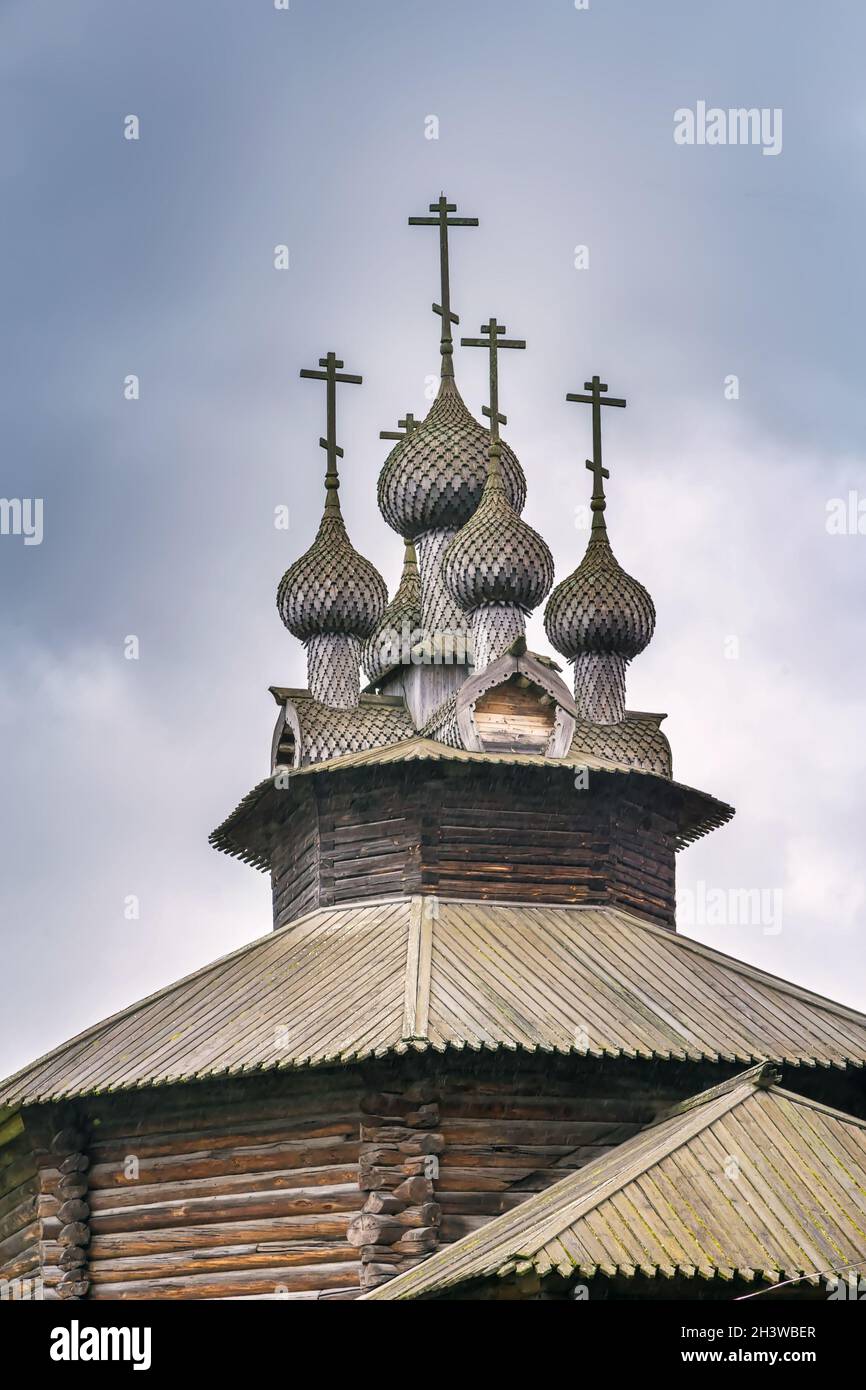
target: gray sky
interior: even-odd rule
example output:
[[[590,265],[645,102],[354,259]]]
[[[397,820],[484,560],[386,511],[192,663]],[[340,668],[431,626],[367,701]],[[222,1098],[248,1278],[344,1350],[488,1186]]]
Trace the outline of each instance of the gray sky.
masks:
[[[0,535],[3,642],[0,701],[4,781],[0,894],[5,970],[0,1072],[9,1071],[101,1017],[270,928],[267,878],[209,849],[206,835],[266,771],[275,710],[266,686],[304,683],[304,653],[280,626],[273,601],[280,574],[311,540],[322,504],[321,391],[296,375],[332,347],[366,380],[341,400],[344,510],[353,540],[395,582],[402,548],[375,508],[381,429],[425,407],[425,378],[437,370],[435,234],[405,225],[444,189],[481,228],[454,234],[453,302],[468,333],[494,312],[530,349],[502,363],[502,404],[530,485],[526,518],[547,537],[562,578],[586,544],[574,510],[588,499],[589,418],[563,398],[597,370],[630,405],[606,423],[610,534],[619,560],[651,590],[659,613],[655,640],[629,671],[629,707],[667,711],[677,777],[736,804],[735,822],[679,857],[680,886],[697,892],[692,936],[865,1009],[864,535],[827,532],[828,501],[866,497],[862,347],[866,9],[858,2],[595,0],[582,12],[569,0],[368,0],[293,0],[287,13],[268,0],[153,0],[147,5],[104,0],[7,0],[0,12],[0,112],[3,495],[44,499],[44,543]],[[674,143],[674,111],[697,105],[782,109],[783,151]],[[457,355],[458,382],[476,414],[484,398],[482,353]],[[767,910],[741,917],[737,891],[763,888]],[[273,509],[290,505],[291,531],[274,530]],[[124,377],[140,376],[140,400],[124,400]],[[290,270],[273,269],[278,243],[290,246]],[[127,115],[140,117],[140,140],[122,138]],[[140,660],[123,658],[128,634],[140,638]],[[140,919],[125,920],[125,899],[140,898]],[[574,268],[577,245],[589,247],[589,269]],[[739,377],[739,399],[725,399],[729,375]],[[700,904],[723,901],[720,922]]]

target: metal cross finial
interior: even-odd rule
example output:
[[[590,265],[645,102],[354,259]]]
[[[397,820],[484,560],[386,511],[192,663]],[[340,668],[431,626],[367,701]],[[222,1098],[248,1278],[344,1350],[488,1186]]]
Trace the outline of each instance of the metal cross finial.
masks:
[[[593,472],[594,481],[593,500],[604,502],[603,479],[609,478],[609,472],[602,467],[601,406],[625,407],[627,403],[625,399],[611,398],[604,399],[602,395],[610,389],[596,374],[591,381],[584,383],[584,390],[590,394],[567,393],[566,399],[571,402],[586,403],[592,405],[593,461],[587,460],[586,467]]]
[[[458,226],[479,226],[478,218],[457,217],[449,215],[456,212],[456,204],[449,203],[443,192],[437,202],[429,205],[429,211],[436,216],[410,217],[408,221],[409,225],[438,226],[439,230],[441,297],[441,303],[432,306],[434,312],[441,316],[442,322],[441,347],[443,376],[453,376],[453,366],[451,359],[453,352],[451,325],[459,322],[459,317],[451,312],[448,236],[448,228]]]
[[[505,325],[500,325],[494,316],[479,331],[486,336],[479,338],[461,338],[461,345],[487,348],[489,355],[490,407],[482,407],[482,413],[490,420],[491,454],[495,446],[497,455],[499,450],[499,424],[507,424],[507,417],[498,411],[498,349],[503,348],[526,349],[526,340],[508,339],[503,336],[506,331]]]
[[[416,420],[414,416],[411,412],[407,412],[406,416],[402,419],[397,420],[398,429],[393,431],[382,430],[379,434],[380,439],[399,440],[406,438],[418,427],[421,422]]]
[[[327,452],[326,488],[335,495],[339,485],[337,466],[337,458],[344,457],[344,451],[336,444],[336,383],[362,384],[363,378],[359,375],[354,375],[343,372],[344,362],[336,357],[335,352],[330,352],[319,361],[319,367],[325,370],[301,369],[300,378],[324,380],[327,386],[326,393],[326,438],[320,438],[319,443]]]

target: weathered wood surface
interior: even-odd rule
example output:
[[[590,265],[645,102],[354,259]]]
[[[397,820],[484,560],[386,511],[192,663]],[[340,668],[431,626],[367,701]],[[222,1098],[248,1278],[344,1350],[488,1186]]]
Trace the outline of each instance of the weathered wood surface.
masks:
[[[527,784],[507,768],[437,767],[422,765],[420,770],[383,769],[362,779],[352,772],[311,780],[303,796],[303,815],[293,808],[273,833],[272,882],[275,926],[283,925],[315,906],[330,906],[380,896],[426,892],[481,899],[495,897],[535,903],[613,903],[669,926],[674,922],[675,823],[659,809],[633,804],[621,788],[615,797],[608,783],[599,780],[582,791],[575,788],[573,768]],[[501,691],[484,698],[502,700]]]
[[[143,1098],[128,1096],[93,1103],[98,1122],[91,1145],[89,1269],[92,1299],[293,1297],[329,1292],[357,1293],[360,1287],[360,1258],[345,1238],[348,1226],[363,1206],[366,1194],[359,1188],[360,1078],[338,1073],[175,1088]]]
[[[550,696],[527,684],[513,680],[489,691],[476,701],[472,713],[474,726],[484,750],[492,752],[524,751],[542,754],[546,752],[554,726],[555,706]]]

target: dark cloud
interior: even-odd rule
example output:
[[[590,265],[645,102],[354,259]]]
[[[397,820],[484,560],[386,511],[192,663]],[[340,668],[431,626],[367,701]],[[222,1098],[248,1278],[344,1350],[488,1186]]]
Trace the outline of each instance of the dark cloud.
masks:
[[[44,498],[44,544],[0,537],[4,658],[0,687],[4,771],[2,909],[8,998],[17,1002],[0,1065],[6,1071],[98,1017],[268,929],[266,880],[207,848],[206,835],[266,768],[273,711],[266,685],[301,681],[303,656],[278,624],[273,600],[279,575],[312,536],[320,500],[321,401],[296,371],[333,346],[367,382],[343,407],[345,509],[353,539],[395,580],[401,550],[374,507],[380,430],[408,409],[423,412],[426,374],[436,370],[435,244],[404,221],[444,188],[483,223],[455,244],[454,303],[468,332],[494,311],[531,349],[503,370],[503,401],[530,484],[527,518],[547,536],[562,575],[584,545],[573,511],[585,499],[588,422],[563,398],[597,368],[630,403],[609,429],[610,526],[619,558],[656,596],[658,635],[629,673],[632,707],[667,710],[678,776],[738,804],[736,822],[681,857],[682,886],[784,889],[784,926],[695,923],[694,935],[863,1008],[863,578],[866,537],[827,535],[826,500],[866,488],[861,342],[864,104],[861,75],[866,19],[859,6],[835,6],[832,18],[804,3],[559,5],[292,0],[290,12],[200,0],[135,6],[79,1],[66,7],[8,4],[0,17],[0,177],[3,194],[3,494]],[[696,103],[783,108],[784,152],[674,145],[673,111]],[[461,355],[457,371],[475,410],[483,400],[482,366]],[[287,502],[294,522],[288,536],[272,527],[273,507]],[[291,270],[272,269],[273,246],[290,245]],[[121,138],[128,113],[141,117],[141,141]],[[140,375],[141,400],[123,400],[127,374]],[[140,661],[123,660],[126,635],[140,637]],[[590,246],[590,270],[573,268],[578,244]],[[724,400],[724,379],[739,376],[739,400]],[[142,902],[138,921],[123,917],[129,894]],[[428,115],[440,118],[439,140],[423,138]]]

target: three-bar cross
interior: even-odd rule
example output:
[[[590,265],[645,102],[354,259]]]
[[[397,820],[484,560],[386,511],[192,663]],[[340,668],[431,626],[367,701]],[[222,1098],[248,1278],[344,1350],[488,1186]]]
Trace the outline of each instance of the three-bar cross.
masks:
[[[344,362],[336,357],[335,352],[328,352],[327,356],[319,360],[319,367],[325,370],[301,369],[300,378],[324,380],[326,384],[326,438],[320,438],[319,443],[327,452],[326,486],[334,489],[338,488],[337,458],[344,457],[344,450],[336,443],[336,383],[362,384],[363,378],[359,375],[354,375],[343,372]]]
[[[499,412],[498,379],[498,350],[502,348],[525,349],[526,340],[509,339],[503,336],[506,332],[505,326],[499,324],[493,316],[479,331],[486,336],[479,338],[461,338],[461,345],[487,348],[489,356],[490,406],[482,408],[482,412],[490,421],[491,446],[496,445],[498,450],[500,424],[507,424],[507,417]]]
[[[393,431],[384,430],[379,433],[380,439],[395,440],[400,440],[408,437],[421,422],[416,420],[413,414],[409,411],[404,418],[397,421],[398,429]]]
[[[609,478],[609,471],[602,466],[601,406],[619,407],[624,408],[627,403],[625,399],[613,398],[602,398],[609,388],[596,374],[590,381],[584,383],[584,390],[590,394],[567,393],[566,401],[591,404],[592,408],[593,460],[586,460],[586,467],[593,473],[594,483],[592,496],[595,502],[604,502],[604,487],[603,480]]]
[[[453,352],[451,325],[459,322],[458,316],[451,311],[448,233],[449,227],[464,226],[478,227],[478,218],[457,217],[450,215],[456,212],[456,204],[449,203],[443,192],[437,202],[429,205],[429,212],[437,215],[412,217],[408,219],[409,225],[438,226],[439,230],[441,297],[441,304],[432,304],[433,311],[442,317],[441,351],[444,358],[449,359]],[[443,375],[454,373],[449,360],[443,364]]]

